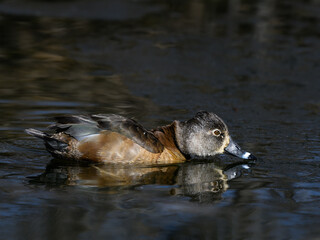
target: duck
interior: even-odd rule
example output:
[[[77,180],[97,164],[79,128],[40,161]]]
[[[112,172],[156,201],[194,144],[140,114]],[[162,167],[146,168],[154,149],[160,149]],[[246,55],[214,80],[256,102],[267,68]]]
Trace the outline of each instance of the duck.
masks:
[[[83,161],[95,163],[116,164],[163,165],[181,163],[194,159],[200,159],[209,158],[219,154],[228,153],[239,158],[249,160],[256,160],[257,158],[252,154],[241,149],[237,143],[231,138],[228,128],[224,121],[214,113],[205,111],[199,111],[195,116],[188,120],[182,121],[175,120],[170,124],[149,130],[145,128],[134,119],[115,114],[74,115],[55,117],[55,123],[49,126],[51,133],[43,132],[34,128],[25,129],[25,132],[35,137],[42,139],[48,152],[55,158],[69,160]]]

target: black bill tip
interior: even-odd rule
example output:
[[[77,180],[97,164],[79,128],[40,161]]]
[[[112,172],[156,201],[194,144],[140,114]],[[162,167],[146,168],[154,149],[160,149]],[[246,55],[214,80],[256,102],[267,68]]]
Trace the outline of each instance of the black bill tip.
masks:
[[[244,152],[241,157],[241,158],[249,160],[257,160],[257,158],[252,154],[248,152]]]
[[[251,153],[248,157],[248,160],[253,160],[254,161],[258,159],[252,154]]]

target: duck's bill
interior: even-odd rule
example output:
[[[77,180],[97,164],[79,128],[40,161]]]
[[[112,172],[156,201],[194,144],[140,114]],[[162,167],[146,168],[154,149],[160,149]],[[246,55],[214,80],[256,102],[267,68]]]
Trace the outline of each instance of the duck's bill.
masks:
[[[225,149],[226,152],[232,155],[243,159],[252,160],[257,160],[257,158],[252,154],[248,152],[242,150],[237,143],[235,143],[230,137],[230,141],[229,144]]]

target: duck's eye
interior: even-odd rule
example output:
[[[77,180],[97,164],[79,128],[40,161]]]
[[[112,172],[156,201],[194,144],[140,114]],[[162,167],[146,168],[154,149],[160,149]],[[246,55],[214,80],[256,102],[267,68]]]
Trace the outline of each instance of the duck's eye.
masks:
[[[215,129],[214,131],[213,129],[213,134],[218,137],[219,136],[221,135],[221,131],[219,129]]]

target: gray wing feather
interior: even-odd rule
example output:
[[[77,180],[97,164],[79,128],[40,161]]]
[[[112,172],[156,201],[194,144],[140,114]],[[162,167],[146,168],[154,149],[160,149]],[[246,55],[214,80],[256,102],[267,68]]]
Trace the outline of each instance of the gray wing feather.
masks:
[[[154,136],[154,134],[146,129],[134,120],[119,115],[113,114],[96,114],[98,115],[85,116],[81,115],[65,116],[55,118],[57,122],[49,127],[57,132],[63,132],[75,138],[79,141],[91,135],[96,134],[103,130],[107,130],[119,133],[127,137],[135,142],[147,150],[154,153],[160,153],[164,148],[160,141]]]
[[[135,120],[118,115],[112,114],[99,114],[90,116],[98,123],[100,128],[119,133],[127,137],[135,142],[147,150],[154,153],[158,153],[162,152],[164,147],[151,131],[149,131],[137,122]]]
[[[49,126],[49,128],[55,131],[56,133],[63,132],[75,138],[79,141],[88,136],[91,135],[99,133],[101,130],[98,125],[98,123],[94,121],[94,120],[87,116],[79,115],[73,115],[71,116],[65,116],[55,117],[56,123]]]

